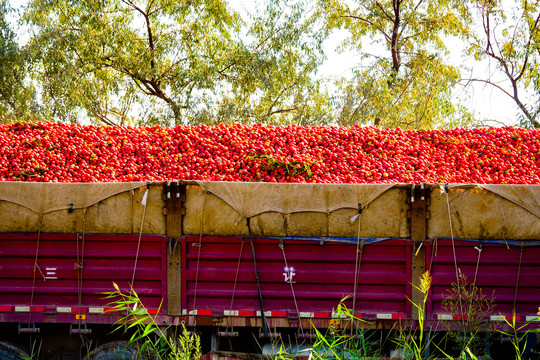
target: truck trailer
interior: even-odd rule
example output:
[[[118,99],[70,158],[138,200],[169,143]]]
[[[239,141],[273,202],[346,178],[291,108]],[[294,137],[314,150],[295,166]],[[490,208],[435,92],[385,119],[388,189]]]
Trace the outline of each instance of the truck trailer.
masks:
[[[309,339],[317,329],[348,325],[336,309],[341,302],[371,329],[387,332],[419,327],[417,308],[424,296],[417,288],[424,273],[432,276],[422,324],[437,332],[453,328],[470,315],[467,305],[451,309],[444,303],[465,280],[471,289],[479,289],[494,302],[486,316],[489,322],[504,327],[505,319],[536,328],[540,296],[540,187],[535,185],[423,184],[315,184],[223,182],[174,180],[153,182],[65,183],[0,182],[0,358],[11,358],[39,340],[41,357],[61,359],[90,343],[94,354],[122,355],[118,348],[125,345],[121,333],[110,333],[111,326],[126,315],[116,312],[103,294],[113,290],[113,281],[124,291],[135,290],[158,325],[169,329],[184,325],[191,331],[201,335],[206,351],[233,350],[227,346],[244,339],[270,339],[280,333],[298,339]]]

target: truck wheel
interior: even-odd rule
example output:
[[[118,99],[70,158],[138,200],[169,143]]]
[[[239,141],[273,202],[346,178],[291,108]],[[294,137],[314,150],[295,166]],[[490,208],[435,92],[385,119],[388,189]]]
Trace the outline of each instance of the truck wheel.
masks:
[[[84,357],[83,360],[131,360],[140,359],[139,348],[135,345],[129,345],[124,341],[113,341],[115,342],[110,342],[97,347],[97,348]]]
[[[29,355],[24,352],[24,351],[17,347],[8,343],[0,341],[0,360],[14,360],[29,359],[30,357]]]

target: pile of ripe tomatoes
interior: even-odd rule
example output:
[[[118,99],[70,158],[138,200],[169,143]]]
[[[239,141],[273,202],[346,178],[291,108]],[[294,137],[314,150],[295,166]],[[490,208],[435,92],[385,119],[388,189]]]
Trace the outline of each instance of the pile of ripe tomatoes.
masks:
[[[39,122],[0,125],[0,181],[81,182],[123,182],[132,181],[189,180],[335,183],[470,183],[495,184],[540,184],[540,131],[508,127],[417,131],[410,131],[356,126],[344,127],[240,125],[157,127],[108,127]]]

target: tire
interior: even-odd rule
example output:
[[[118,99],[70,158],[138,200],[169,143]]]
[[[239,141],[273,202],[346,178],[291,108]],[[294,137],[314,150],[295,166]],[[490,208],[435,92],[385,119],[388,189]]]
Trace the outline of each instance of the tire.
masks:
[[[110,342],[97,347],[97,348],[85,356],[83,360],[133,360],[140,359],[138,346],[133,345],[129,345],[124,341],[117,341],[113,342]]]
[[[0,360],[15,360],[30,359],[30,356],[25,352],[19,348],[6,342],[0,341]]]

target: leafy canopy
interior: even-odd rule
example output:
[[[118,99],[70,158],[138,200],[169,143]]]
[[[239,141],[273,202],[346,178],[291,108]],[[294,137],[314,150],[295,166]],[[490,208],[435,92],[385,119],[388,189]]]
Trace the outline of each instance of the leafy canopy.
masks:
[[[11,8],[6,0],[0,0],[0,123],[4,123],[20,119],[33,119],[32,114],[36,113],[38,108],[35,98],[35,92],[33,88],[25,84],[25,80],[28,68],[28,58],[26,53],[17,43],[15,32],[10,23],[8,17],[16,11]]]
[[[452,88],[460,77],[458,68],[445,63],[444,56],[448,52],[444,41],[449,37],[469,37],[469,30],[466,25],[468,14],[467,8],[460,1],[448,0],[431,1],[415,0],[348,1],[338,0],[320,0],[319,5],[320,13],[326,17],[326,32],[338,29],[345,29],[349,35],[342,45],[342,49],[350,49],[360,52],[362,61],[354,70],[353,80],[341,80],[339,84],[342,94],[338,100],[342,109],[338,119],[341,124],[348,125],[356,123],[371,124],[387,127],[422,128],[433,127],[451,121],[467,119],[471,116],[452,100]]]
[[[321,104],[326,99],[318,93],[319,85],[311,77],[321,59],[316,50],[317,40],[312,44],[303,44],[313,23],[302,18],[300,8],[291,8],[284,14],[278,10],[284,5],[278,0],[270,2],[265,16],[257,18],[250,27],[222,0],[197,0],[185,1],[155,0],[32,0],[25,17],[36,33],[32,40],[39,63],[36,74],[43,85],[43,96],[51,117],[66,121],[77,121],[82,113],[105,124],[190,124],[204,122],[252,122],[309,121],[320,118]]]

